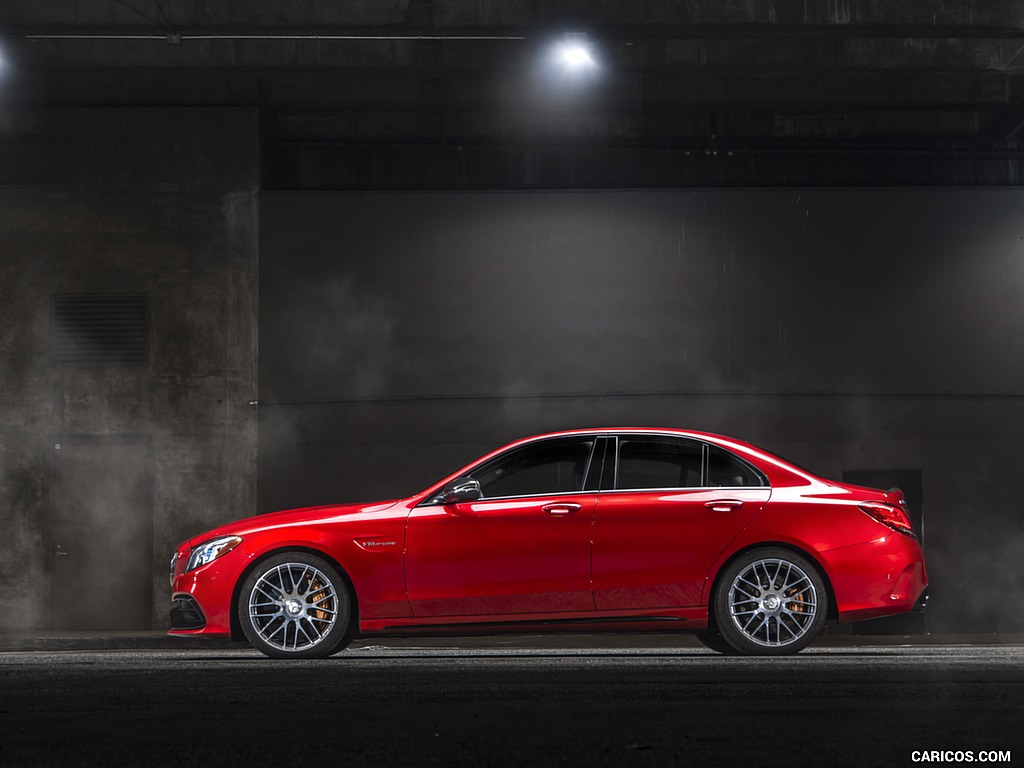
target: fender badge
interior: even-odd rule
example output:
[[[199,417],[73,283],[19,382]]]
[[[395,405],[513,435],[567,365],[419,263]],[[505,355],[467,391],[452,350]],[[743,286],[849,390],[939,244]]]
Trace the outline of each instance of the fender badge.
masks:
[[[354,539],[354,543],[361,548],[367,551],[379,551],[397,548],[398,544],[396,540],[384,537],[375,537],[371,538]]]

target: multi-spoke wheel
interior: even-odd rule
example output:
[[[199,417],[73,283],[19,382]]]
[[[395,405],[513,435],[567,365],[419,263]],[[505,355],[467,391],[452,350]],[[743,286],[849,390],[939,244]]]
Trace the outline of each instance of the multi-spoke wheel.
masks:
[[[799,652],[817,636],[826,618],[828,597],[824,583],[815,566],[805,558],[791,551],[779,548],[763,548],[746,553],[730,565],[722,574],[717,584],[714,597],[714,618],[722,639],[739,652],[752,655],[781,655]]]
[[[238,613],[243,631],[251,644],[266,655],[276,658],[320,658],[339,650],[348,638],[351,615],[351,602],[347,587],[336,568],[321,558],[302,552],[292,552],[275,556],[261,563],[246,579],[239,596]]]

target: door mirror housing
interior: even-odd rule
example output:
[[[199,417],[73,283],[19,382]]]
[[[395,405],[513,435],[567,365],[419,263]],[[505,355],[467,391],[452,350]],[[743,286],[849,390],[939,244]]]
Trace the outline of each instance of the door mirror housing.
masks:
[[[442,503],[446,505],[478,500],[482,498],[482,494],[480,484],[478,480],[467,478],[460,478],[445,487],[442,492]]]

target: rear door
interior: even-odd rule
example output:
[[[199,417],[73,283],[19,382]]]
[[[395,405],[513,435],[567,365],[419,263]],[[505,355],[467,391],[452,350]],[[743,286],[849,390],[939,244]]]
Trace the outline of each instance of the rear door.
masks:
[[[767,502],[771,492],[764,478],[753,467],[720,448],[692,439],[658,435],[624,434],[617,438],[617,472],[599,498],[594,523],[593,564],[594,599],[597,611],[660,609],[699,605],[706,575],[717,556]]]

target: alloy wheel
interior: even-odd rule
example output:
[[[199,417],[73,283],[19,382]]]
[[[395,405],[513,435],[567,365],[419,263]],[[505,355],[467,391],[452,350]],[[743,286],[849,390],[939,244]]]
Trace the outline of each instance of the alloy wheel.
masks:
[[[330,578],[318,568],[303,562],[285,562],[268,569],[255,582],[248,599],[248,613],[250,625],[261,640],[272,648],[288,653],[301,652],[315,647],[327,637],[339,619],[339,597],[337,589]]]
[[[737,574],[730,584],[727,595],[730,620],[745,639],[757,645],[765,647],[784,647],[799,642],[814,625],[818,612],[819,595],[814,581],[801,567],[791,561],[779,558],[763,558],[752,561]]]

